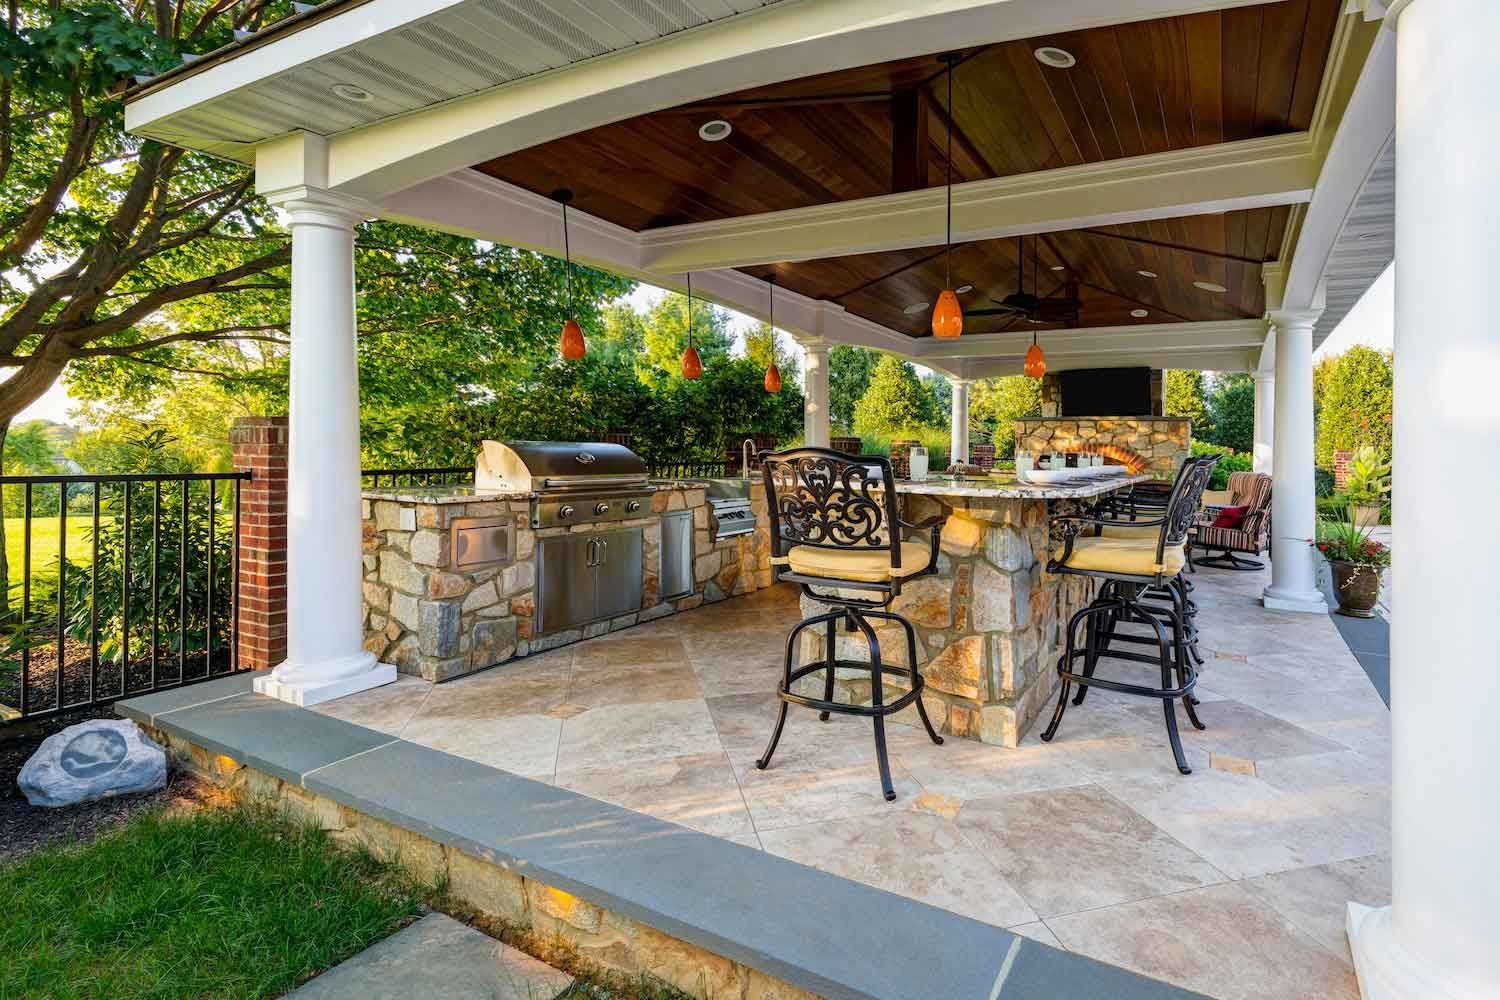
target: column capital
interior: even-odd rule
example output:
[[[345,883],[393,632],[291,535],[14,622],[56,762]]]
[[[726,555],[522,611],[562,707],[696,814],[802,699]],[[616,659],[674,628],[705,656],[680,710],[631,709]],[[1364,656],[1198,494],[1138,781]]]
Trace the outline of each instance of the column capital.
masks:
[[[1322,309],[1278,309],[1268,312],[1267,316],[1271,323],[1279,330],[1311,329],[1322,315]]]
[[[792,334],[794,340],[805,352],[826,354],[832,345],[824,337],[813,335],[800,335]]]
[[[1258,370],[1251,373],[1254,384],[1259,385],[1274,383],[1275,379],[1275,374],[1271,371],[1260,371]]]
[[[946,379],[953,387],[963,386],[965,387],[972,386],[977,380],[973,378],[947,375]]]
[[[299,185],[268,192],[265,196],[267,201],[284,214],[289,225],[319,225],[336,228],[351,228],[375,215],[374,207],[364,200],[351,197],[335,191],[303,185]]]

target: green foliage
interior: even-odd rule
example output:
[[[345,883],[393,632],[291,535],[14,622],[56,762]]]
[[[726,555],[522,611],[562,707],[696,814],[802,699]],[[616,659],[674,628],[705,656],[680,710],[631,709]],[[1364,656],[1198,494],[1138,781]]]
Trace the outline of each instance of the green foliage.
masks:
[[[1212,424],[1212,436],[1203,439],[1239,452],[1251,452],[1254,445],[1254,384],[1250,375],[1242,373],[1225,373],[1215,377],[1207,402],[1209,417]]]
[[[0,25],[0,78],[10,80],[40,98],[65,102],[76,93],[91,101],[107,94],[121,78],[134,74],[156,74],[177,62],[172,45],[146,25],[130,18],[118,6],[104,3],[76,3],[49,10],[50,5],[32,2],[20,5],[27,15],[14,33]]]
[[[1390,455],[1392,451],[1393,359],[1391,355],[1363,345],[1356,345],[1342,354],[1322,361],[1315,370],[1315,398],[1317,412],[1315,458],[1320,465],[1331,465],[1335,451],[1373,447],[1379,454]]]
[[[1187,417],[1191,422],[1193,436],[1201,440],[1213,440],[1213,427],[1209,415],[1203,372],[1195,370],[1167,370],[1164,374],[1164,414],[1168,416]]]
[[[1315,546],[1329,561],[1346,561],[1362,566],[1382,568],[1391,564],[1391,552],[1389,548],[1372,538],[1370,531],[1359,526],[1353,508],[1346,508],[1342,516],[1329,519],[1322,519],[1318,522]]]
[[[929,454],[929,466],[931,470],[941,471],[949,465],[948,454],[951,447],[951,438],[948,429],[934,427],[921,427],[890,434],[861,434],[862,454],[889,456],[892,443],[897,440],[909,441],[914,440],[926,448]]]
[[[1193,456],[1220,455],[1220,460],[1214,468],[1208,488],[1214,490],[1223,490],[1228,488],[1228,479],[1233,472],[1253,471],[1253,458],[1250,454],[1239,453],[1227,447],[1196,440],[1190,444]]]
[[[1345,485],[1345,491],[1352,504],[1371,505],[1381,502],[1391,489],[1391,463],[1383,459],[1374,447],[1366,445],[1358,449],[1350,459]]]
[[[868,389],[855,407],[854,428],[859,435],[892,435],[936,425],[937,419],[931,395],[918,377],[912,364],[893,355],[883,355],[875,366]]]
[[[970,413],[971,421],[982,424],[990,430],[998,459],[1009,459],[1015,457],[1015,421],[1023,418],[1041,416],[1041,380],[1023,376],[1008,376],[978,381],[971,391]]]
[[[286,994],[308,978],[373,944],[418,914],[427,891],[369,854],[340,851],[326,831],[296,824],[264,807],[242,806],[237,808],[145,813],[88,844],[57,843],[6,867],[0,875],[0,903],[8,917],[0,926],[0,995],[39,998],[105,997],[126,1000],[166,997],[271,997]]]
[[[856,405],[868,390],[876,364],[881,356],[879,352],[864,348],[845,345],[834,345],[829,352],[829,384],[831,425],[835,429],[846,433],[853,431]]]
[[[1332,497],[1335,490],[1335,479],[1331,471],[1320,466],[1314,469],[1315,495],[1320,499]]]
[[[668,292],[655,302],[644,321],[645,329],[643,350],[637,357],[637,368],[641,380],[650,387],[681,376],[681,359],[688,345],[688,312],[686,296]],[[729,327],[729,316],[724,310],[695,298],[692,310],[692,344],[697,350],[705,372],[729,356],[733,340]]]

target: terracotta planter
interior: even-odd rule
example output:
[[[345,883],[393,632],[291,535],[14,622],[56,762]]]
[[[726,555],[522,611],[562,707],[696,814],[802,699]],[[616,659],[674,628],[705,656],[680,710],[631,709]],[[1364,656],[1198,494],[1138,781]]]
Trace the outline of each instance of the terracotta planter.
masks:
[[[1333,576],[1334,588],[1339,602],[1338,613],[1349,617],[1366,618],[1376,617],[1374,609],[1378,602],[1382,570],[1378,567],[1357,564],[1352,562],[1330,560]]]
[[[1380,505],[1355,505],[1354,510],[1355,526],[1367,530],[1380,525],[1382,509]]]

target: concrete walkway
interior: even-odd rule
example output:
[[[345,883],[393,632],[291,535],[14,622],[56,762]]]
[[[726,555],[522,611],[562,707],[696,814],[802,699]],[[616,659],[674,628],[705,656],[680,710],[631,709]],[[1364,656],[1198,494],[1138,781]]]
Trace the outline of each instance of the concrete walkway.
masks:
[[[313,979],[288,996],[300,1000],[556,1000],[571,993],[573,978],[539,961],[445,915],[434,912]]]

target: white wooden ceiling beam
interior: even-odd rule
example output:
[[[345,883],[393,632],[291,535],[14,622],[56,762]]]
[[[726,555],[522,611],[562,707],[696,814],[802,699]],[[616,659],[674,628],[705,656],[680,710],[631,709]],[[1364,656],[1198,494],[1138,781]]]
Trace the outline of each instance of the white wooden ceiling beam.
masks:
[[[1311,198],[1321,162],[1310,134],[1299,133],[1139,156],[959,184],[953,190],[954,240],[960,242],[1301,203]],[[943,187],[790,210],[642,231],[643,267],[657,273],[823,258],[850,254],[943,244],[946,216]]]

